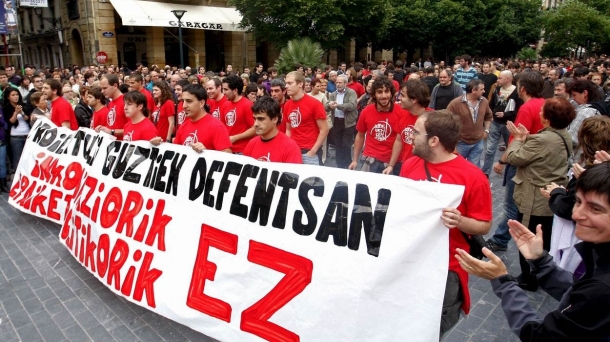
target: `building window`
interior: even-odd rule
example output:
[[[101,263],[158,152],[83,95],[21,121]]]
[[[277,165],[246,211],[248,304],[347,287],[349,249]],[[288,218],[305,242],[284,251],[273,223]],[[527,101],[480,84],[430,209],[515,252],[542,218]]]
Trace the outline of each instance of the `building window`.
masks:
[[[80,18],[80,14],[77,0],[70,0],[68,1],[67,2],[67,8],[68,16],[69,20],[76,20]]]

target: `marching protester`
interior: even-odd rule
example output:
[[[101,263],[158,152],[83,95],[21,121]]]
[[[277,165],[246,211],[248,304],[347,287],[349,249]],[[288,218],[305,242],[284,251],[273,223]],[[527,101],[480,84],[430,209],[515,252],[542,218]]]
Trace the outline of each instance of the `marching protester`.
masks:
[[[254,117],[254,122],[255,131],[257,136],[250,140],[244,150],[244,155],[254,158],[260,161],[287,163],[302,164],[302,157],[300,149],[294,140],[291,139],[283,133],[279,131],[278,126],[283,119],[280,111],[279,102],[268,96],[263,96],[254,103],[252,110]]]
[[[232,152],[238,154],[243,154],[244,149],[250,140],[255,134],[254,122],[252,112],[252,102],[246,97],[242,95],[243,82],[238,76],[228,76],[222,82],[223,92],[227,100],[222,106],[220,112],[220,120],[225,126],[229,134],[232,145]]]
[[[173,99],[173,95],[167,83],[162,81],[156,81],[153,85],[153,96],[155,103],[150,119],[154,124],[159,135],[165,141],[170,141],[175,129],[175,107]],[[146,89],[144,92],[148,92]]]
[[[106,112],[106,117],[99,116],[100,120],[95,120],[95,124],[94,129],[98,132],[103,132],[117,137],[117,139],[121,139],[126,121],[124,106],[124,96],[119,87],[119,81],[117,75],[113,74],[106,74],[101,78],[100,85],[103,95],[110,100],[108,107],[108,112]],[[100,115],[105,113],[102,112]]]
[[[328,101],[325,105],[325,110],[330,112],[332,119],[332,129],[331,133],[333,137],[336,155],[335,155],[337,167],[344,169],[348,167],[351,161],[351,148],[354,138],[354,130],[358,116],[356,106],[357,95],[355,91],[347,86],[347,78],[346,74],[337,76],[336,83],[336,91],[330,94]],[[350,74],[354,69],[349,69]]]
[[[139,91],[132,90],[124,95],[125,110],[125,114],[129,121],[124,125],[123,140],[126,141],[137,141],[141,140],[148,141],[159,136],[156,126],[152,121],[147,119],[149,115],[146,96]]]
[[[90,125],[90,128],[94,129],[99,126],[103,123],[107,122],[107,118],[109,110],[106,104],[106,99],[100,87],[91,87],[87,93],[86,98],[86,102],[93,112]]]
[[[65,127],[74,130],[78,130],[78,124],[72,105],[67,100],[63,98],[62,87],[59,81],[52,79],[47,79],[42,88],[51,104],[50,113],[52,122],[56,125]]]
[[[176,96],[177,100],[175,122],[175,129],[174,136],[178,129],[186,120],[186,116],[183,108],[182,93],[183,88],[190,84],[185,80],[179,80],[174,87],[174,93]]]
[[[209,97],[208,103],[209,102],[210,113],[215,119],[220,119],[220,111],[223,105],[227,99],[222,89],[222,81],[218,78],[214,78],[205,83],[205,88]]]

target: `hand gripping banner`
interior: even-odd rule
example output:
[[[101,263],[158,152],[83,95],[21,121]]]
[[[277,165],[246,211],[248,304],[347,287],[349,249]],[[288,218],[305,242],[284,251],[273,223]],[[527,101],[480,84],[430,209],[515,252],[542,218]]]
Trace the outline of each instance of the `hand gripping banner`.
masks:
[[[222,341],[429,341],[438,339],[442,303],[449,259],[448,232],[440,220],[441,208],[459,204],[463,187],[424,182],[416,182],[398,177],[312,166],[260,162],[250,158],[213,151],[198,153],[187,147],[169,144],[154,147],[147,142],[123,142],[87,129],[75,131],[55,126],[45,119],[36,122],[31,131],[14,178],[9,202],[22,211],[61,224],[59,239],[79,262],[116,294],[168,318]]]

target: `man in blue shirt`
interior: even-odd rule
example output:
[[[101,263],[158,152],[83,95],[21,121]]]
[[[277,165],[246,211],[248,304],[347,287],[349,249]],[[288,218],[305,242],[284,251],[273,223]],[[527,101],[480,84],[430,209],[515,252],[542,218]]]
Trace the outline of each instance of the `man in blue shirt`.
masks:
[[[459,83],[463,90],[465,91],[467,85],[470,80],[474,79],[478,79],[477,72],[474,68],[471,67],[472,61],[472,57],[468,55],[462,55],[459,59],[460,67],[455,73],[454,77],[456,82]]]

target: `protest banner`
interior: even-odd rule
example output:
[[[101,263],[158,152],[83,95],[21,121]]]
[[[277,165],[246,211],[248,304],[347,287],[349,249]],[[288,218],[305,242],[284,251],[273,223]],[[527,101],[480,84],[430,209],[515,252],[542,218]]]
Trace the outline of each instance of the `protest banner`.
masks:
[[[440,220],[441,208],[459,204],[463,187],[427,182],[416,182],[397,177],[304,165],[265,163],[250,158],[213,151],[195,152],[190,147],[167,144],[155,148],[147,142],[124,142],[86,128],[75,131],[55,126],[46,119],[39,119],[32,128],[12,185],[9,202],[22,211],[61,224],[59,238],[77,260],[117,295],[221,341],[430,341],[438,339],[442,303],[449,259],[448,230]]]

